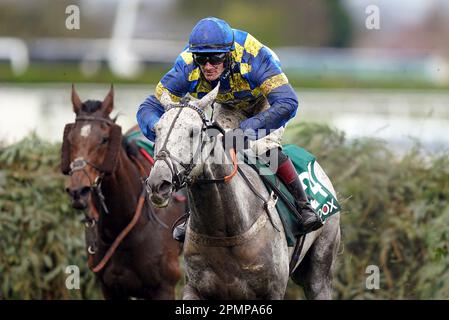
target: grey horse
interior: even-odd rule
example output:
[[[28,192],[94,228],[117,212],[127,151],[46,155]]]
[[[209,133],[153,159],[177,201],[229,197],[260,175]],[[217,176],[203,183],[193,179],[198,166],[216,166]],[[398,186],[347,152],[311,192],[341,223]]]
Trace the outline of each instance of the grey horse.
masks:
[[[180,185],[180,180],[187,181],[191,212],[184,245],[184,252],[186,283],[182,299],[283,299],[290,274],[289,263],[293,250],[288,247],[282,223],[274,205],[266,206],[240,174],[231,175],[235,168],[226,153],[220,140],[221,136],[205,134],[205,110],[210,107],[218,92],[218,86],[200,100],[191,100],[186,104],[175,104],[167,94],[163,94],[161,101],[166,111],[155,127],[156,138],[155,151],[157,158],[155,165],[147,181],[151,199],[155,206],[162,207],[167,205],[171,195]],[[303,286],[307,299],[332,299],[332,272],[340,242],[340,217],[338,213],[327,219],[323,227],[306,235],[301,255],[291,275],[294,282]],[[270,199],[270,195],[257,173],[244,163],[238,163],[240,168],[251,183],[263,198]],[[328,178],[328,187],[335,197],[335,192]]]

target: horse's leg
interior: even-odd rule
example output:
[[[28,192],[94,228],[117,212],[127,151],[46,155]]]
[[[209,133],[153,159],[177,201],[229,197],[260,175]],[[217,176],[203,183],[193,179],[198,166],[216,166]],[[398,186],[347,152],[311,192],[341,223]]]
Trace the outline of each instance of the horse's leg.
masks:
[[[183,291],[183,295],[182,299],[185,300],[201,300],[201,298],[198,291],[187,282],[185,286]]]
[[[314,242],[301,263],[292,275],[292,280],[303,287],[307,299],[317,299],[319,300],[332,299],[332,273],[340,242],[340,236],[339,215],[330,218],[324,226],[324,229],[320,236]]]

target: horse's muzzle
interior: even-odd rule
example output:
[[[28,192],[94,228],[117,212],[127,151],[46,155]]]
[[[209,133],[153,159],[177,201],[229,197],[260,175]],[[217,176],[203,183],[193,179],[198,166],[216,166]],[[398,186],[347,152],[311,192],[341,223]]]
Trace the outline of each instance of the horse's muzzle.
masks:
[[[83,210],[87,208],[88,204],[88,199],[90,195],[91,189],[90,187],[86,186],[79,188],[66,188],[66,191],[69,195],[71,197],[71,201],[72,207],[79,210]]]
[[[151,186],[151,188],[150,197],[151,201],[155,207],[160,208],[166,207],[169,203],[170,198],[173,191],[173,184],[170,182],[166,180],[161,180],[163,181],[159,184],[155,186]]]

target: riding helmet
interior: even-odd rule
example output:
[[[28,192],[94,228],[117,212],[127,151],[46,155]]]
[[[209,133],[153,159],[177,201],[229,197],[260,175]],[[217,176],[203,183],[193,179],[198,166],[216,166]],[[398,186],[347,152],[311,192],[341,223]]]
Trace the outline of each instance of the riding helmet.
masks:
[[[189,39],[189,52],[196,53],[221,52],[229,52],[234,50],[234,34],[232,29],[226,21],[213,17],[209,17],[201,20],[196,24],[191,33]]]

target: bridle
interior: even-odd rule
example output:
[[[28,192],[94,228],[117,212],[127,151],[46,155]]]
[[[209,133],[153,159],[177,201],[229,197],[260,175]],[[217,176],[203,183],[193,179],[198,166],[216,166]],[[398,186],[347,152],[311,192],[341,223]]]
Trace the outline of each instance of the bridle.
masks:
[[[224,134],[225,132],[223,128],[216,123],[212,123],[207,118],[203,110],[200,108],[188,102],[186,103],[181,102],[181,104],[173,104],[166,108],[166,112],[172,109],[179,109],[170,126],[162,146],[155,157],[155,162],[160,160],[165,162],[171,173],[173,178],[172,182],[176,191],[186,186],[189,186],[195,183],[218,183],[230,181],[237,172],[237,162],[235,152],[232,148],[230,153],[234,167],[233,171],[230,175],[217,179],[193,179],[189,176],[196,165],[195,161],[201,153],[207,142],[206,138],[210,136],[204,133],[211,129],[215,129]],[[197,112],[202,121],[201,135],[199,144],[189,163],[184,163],[172,154],[170,152],[167,148],[167,144],[176,122],[184,108],[188,108]],[[180,171],[175,163],[179,164],[183,169]],[[147,186],[149,189],[149,182],[147,178]]]
[[[78,171],[82,171],[87,177],[89,181],[90,185],[90,189],[94,191],[100,202],[102,208],[107,215],[109,212],[105,202],[105,198],[101,190],[101,184],[106,173],[97,165],[87,160],[82,157],[76,157],[70,164],[70,170],[68,175],[72,176],[74,172]],[[75,120],[75,124],[78,121],[96,121],[105,123],[108,125],[116,125],[112,120],[104,118],[93,116],[77,116]],[[92,181],[86,170],[87,165],[93,167],[100,174]]]
[[[113,242],[105,254],[96,266],[93,265],[93,257],[96,253],[90,245],[87,250],[89,254],[88,260],[88,264],[90,268],[94,273],[98,273],[105,267],[123,240],[139,221],[145,201],[146,190],[144,184],[144,177],[146,174],[145,170],[135,157],[131,157],[131,158],[138,168],[141,176],[142,188],[132,220],[128,224],[120,233]],[[90,183],[90,187],[95,193],[99,199],[102,207],[105,213],[108,214],[109,212],[105,202],[105,198],[101,190],[101,183],[106,173],[101,167],[87,160],[82,157],[78,157],[70,163],[70,170],[67,174],[71,175],[77,171],[82,171],[88,178]],[[94,227],[98,221],[100,216],[94,204],[91,202],[91,208],[93,211],[94,217],[86,217],[84,220],[86,228],[90,229]],[[75,121],[99,121],[111,125],[115,125],[115,122],[109,119],[92,116],[77,116]],[[86,170],[86,165],[89,165],[98,171],[99,175],[92,182]],[[163,227],[168,228],[154,213],[150,208],[150,212],[151,216],[155,217],[157,222],[161,224]]]

